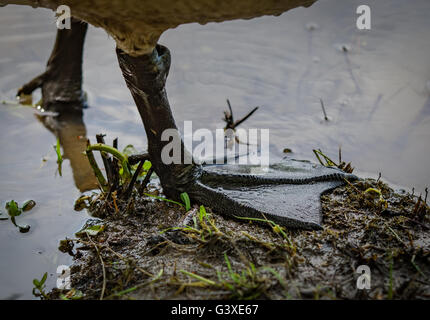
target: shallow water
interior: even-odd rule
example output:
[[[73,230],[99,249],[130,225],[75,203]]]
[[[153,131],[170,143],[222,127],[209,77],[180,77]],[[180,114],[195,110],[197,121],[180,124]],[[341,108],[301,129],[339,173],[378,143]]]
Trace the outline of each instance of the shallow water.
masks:
[[[294,158],[313,159],[312,148],[319,148],[336,160],[339,145],[345,160],[350,161],[362,173],[376,177],[380,171],[385,179],[397,185],[422,190],[430,182],[429,159],[430,153],[430,66],[427,61],[430,50],[430,3],[426,0],[388,0],[372,2],[372,31],[358,31],[355,26],[356,10],[361,1],[342,1],[329,0],[318,2],[310,8],[298,8],[279,17],[265,17],[247,21],[235,21],[201,26],[196,24],[184,25],[164,33],[160,42],[168,46],[172,53],[172,63],[167,90],[178,126],[183,128],[183,121],[193,120],[193,129],[206,128],[212,130],[223,127],[222,112],[226,107],[225,99],[230,98],[235,114],[238,119],[256,105],[261,107],[242,127],[247,128],[270,128],[271,160],[281,158],[283,148],[292,148]],[[80,147],[72,138],[82,134],[92,138],[99,132],[106,133],[108,142],[119,136],[120,148],[131,143],[138,149],[146,149],[145,133],[130,94],[126,87],[117,64],[113,41],[101,30],[90,27],[85,46],[84,69],[84,87],[88,94],[89,107],[84,114],[84,123],[65,131],[62,141],[74,141],[63,164],[63,175],[59,176],[53,147],[57,138],[36,119],[33,109],[10,104],[0,105],[0,131],[2,151],[0,158],[0,204],[3,212],[5,202],[11,199],[21,202],[31,198],[38,203],[33,210],[17,218],[18,222],[32,225],[29,233],[22,234],[8,221],[0,221],[0,298],[31,298],[32,279],[48,271],[49,286],[55,285],[57,265],[70,263],[68,256],[57,251],[58,241],[72,234],[88,217],[86,213],[73,211],[73,202],[79,196],[86,173],[82,163],[74,157]],[[0,8],[0,100],[13,100],[17,87],[43,71],[52,47],[56,31],[52,11],[13,6]],[[324,122],[320,104],[322,98],[330,121]]]

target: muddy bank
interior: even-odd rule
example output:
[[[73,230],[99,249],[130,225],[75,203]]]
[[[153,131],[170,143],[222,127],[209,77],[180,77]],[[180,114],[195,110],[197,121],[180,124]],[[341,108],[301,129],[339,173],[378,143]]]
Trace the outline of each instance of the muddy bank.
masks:
[[[71,268],[72,290],[55,290],[50,294],[50,298],[113,299],[371,299],[428,299],[430,295],[430,262],[429,207],[419,197],[400,191],[396,192],[381,181],[366,179],[336,189],[331,193],[322,197],[324,224],[323,230],[313,231],[282,230],[277,226],[231,220],[194,206],[189,212],[175,204],[147,198],[135,200],[132,204],[106,203],[100,198],[94,203],[109,215],[94,224],[104,226],[90,228],[92,235],[83,232],[75,239],[63,240],[59,249],[74,255],[74,262]],[[371,289],[357,290],[357,268],[366,264],[371,270]]]

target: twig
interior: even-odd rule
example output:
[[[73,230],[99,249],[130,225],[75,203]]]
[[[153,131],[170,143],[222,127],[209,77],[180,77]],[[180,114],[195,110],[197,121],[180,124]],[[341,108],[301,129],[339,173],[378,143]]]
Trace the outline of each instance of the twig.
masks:
[[[225,129],[229,128],[229,127],[233,126],[234,121],[233,118],[233,113],[231,105],[229,99],[227,99],[227,103],[229,110],[230,111],[224,111],[224,120],[226,123]]]
[[[319,161],[321,165],[328,166],[332,166],[339,167],[336,163],[327,156],[325,154],[324,155],[320,149],[316,150],[317,149],[313,149],[313,151]],[[320,154],[323,157],[327,164],[325,165],[324,164],[319,156]]]
[[[168,239],[167,241],[166,239],[165,241],[163,241],[159,243],[158,243],[154,246],[148,250],[143,253],[142,256],[144,256],[151,252],[157,248],[161,246],[169,243]]]
[[[145,153],[141,154],[137,154],[131,155],[128,157],[128,161],[130,165],[134,165],[140,162],[141,161],[145,162],[146,161],[150,161],[150,157],[148,153]]]
[[[349,181],[345,178],[343,178],[346,183],[351,187],[359,194],[362,192]]]
[[[112,194],[112,198],[115,209],[115,212],[118,213],[119,211],[119,210],[116,199],[117,191],[116,191]]]
[[[106,274],[104,262],[101,255],[98,247],[91,238],[87,231],[86,234],[88,238],[93,245],[101,262],[102,267],[103,279],[102,292],[101,290],[100,300],[103,300],[104,293],[106,288]]]
[[[108,156],[106,152],[102,151],[100,152],[104,164],[109,185],[113,184],[112,183],[113,177],[112,167],[111,165],[112,163]],[[101,144],[105,144],[104,135],[102,134],[97,134],[96,137],[96,141]]]
[[[259,107],[258,106],[256,107],[252,110],[244,117],[240,120],[236,121],[234,124],[234,128],[238,126],[243,122],[249,118]]]
[[[153,167],[151,167],[147,172],[143,181],[142,182],[140,187],[138,191],[139,194],[142,195],[144,191],[146,186],[149,182],[150,178],[154,171]]]
[[[406,247],[406,245],[395,231],[386,223],[385,224],[389,231],[391,231],[395,237],[400,243]]]
[[[109,187],[109,190],[105,198],[104,199],[104,205],[96,211],[100,212],[106,210],[106,208],[109,204],[109,207],[111,207],[108,201],[109,199],[112,195],[112,187]],[[112,197],[114,202],[115,202],[114,198]]]
[[[325,121],[329,121],[328,117],[327,116],[323,101],[320,97],[320,101],[322,109],[324,116]]]
[[[118,159],[117,159],[114,157],[112,157],[112,172],[114,172],[115,173],[113,178],[112,185],[112,189],[114,190],[118,190],[120,177],[119,176],[119,172]],[[115,138],[113,141],[113,148],[118,149],[118,138]]]
[[[142,169],[145,160],[141,160],[133,176],[125,193],[124,198],[124,199],[128,199],[132,193],[133,187]]]
[[[237,121],[234,121],[234,118],[232,108],[229,100],[227,98],[227,102],[229,110],[230,111],[224,111],[224,119],[223,119],[226,123],[224,130],[231,129],[233,130],[246,120],[259,108],[258,106],[249,112],[246,116],[241,119]]]

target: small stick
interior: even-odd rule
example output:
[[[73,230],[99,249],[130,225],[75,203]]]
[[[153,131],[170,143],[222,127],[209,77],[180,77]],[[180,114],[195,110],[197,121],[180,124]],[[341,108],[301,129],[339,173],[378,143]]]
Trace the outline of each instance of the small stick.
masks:
[[[229,111],[224,111],[224,119],[223,119],[226,123],[224,130],[230,129],[234,130],[238,126],[246,120],[259,108],[258,106],[249,112],[246,116],[241,119],[237,121],[234,121],[234,118],[232,108],[229,99],[227,99],[227,103],[228,105]]]
[[[111,185],[112,184],[113,176],[112,174],[111,159],[109,159],[107,152],[101,151],[101,155],[106,172],[107,179],[109,184]],[[104,135],[102,134],[97,134],[96,137],[96,141],[101,144],[105,144]]]
[[[112,188],[113,190],[117,190],[119,186],[119,171],[118,160],[114,157],[112,157],[112,169],[113,175]],[[115,138],[113,141],[113,148],[118,149],[118,138]]]
[[[325,121],[329,121],[328,117],[327,116],[323,101],[320,97],[320,101],[322,109],[324,116]]]
[[[132,178],[126,191],[124,195],[124,199],[128,199],[131,195],[133,188],[134,185],[142,169],[145,160],[141,160]]]
[[[109,199],[112,195],[112,187],[109,187],[109,190],[104,200],[104,205],[100,208],[99,206],[99,210],[96,212],[100,212],[106,210],[106,207],[109,205],[110,208],[111,206],[108,201]],[[114,202],[115,204],[115,200],[112,196]]]
[[[115,207],[115,211],[118,215],[119,210],[118,206],[116,202],[116,194],[113,198],[112,196],[114,207]]]
[[[143,181],[138,191],[139,194],[142,195],[146,186],[149,182],[150,178],[154,171],[153,167],[151,167],[147,172]]]
[[[313,151],[317,158],[321,164],[322,165],[327,166],[331,166],[340,167],[336,163],[327,156],[325,154],[324,155],[320,149],[316,150],[317,149],[313,149]],[[325,160],[327,164],[326,165],[324,164],[319,156],[320,154]]]
[[[141,154],[137,154],[131,155],[128,157],[128,161],[130,165],[134,165],[140,162],[141,161],[145,162],[145,160],[150,161],[150,157],[148,153],[145,153]]]
[[[103,284],[101,293],[100,298],[100,300],[103,300],[104,293],[106,288],[106,274],[104,262],[101,255],[98,247],[91,238],[88,233],[87,231],[86,233],[88,238],[93,245],[101,262],[102,267],[103,279]]]
[[[231,105],[229,99],[227,99],[227,103],[229,108],[230,114],[230,115],[233,119],[233,113]]]
[[[229,128],[233,128],[234,125],[233,114],[232,108],[230,103],[229,99],[227,99],[227,103],[228,105],[229,111],[224,111],[224,120],[226,123],[225,130]]]
[[[399,242],[406,247],[406,245],[396,232],[386,223],[385,224],[389,231],[393,232],[392,233]]]
[[[259,107],[257,106],[244,117],[240,120],[236,121],[234,124],[234,128],[235,128],[241,124],[243,122],[249,118]]]

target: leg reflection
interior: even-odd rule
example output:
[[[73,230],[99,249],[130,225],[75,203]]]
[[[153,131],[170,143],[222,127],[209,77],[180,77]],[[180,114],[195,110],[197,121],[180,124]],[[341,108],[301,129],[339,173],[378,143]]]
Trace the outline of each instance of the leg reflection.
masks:
[[[83,119],[83,113],[81,108],[70,108],[71,112],[64,112],[56,116],[46,115],[48,116],[43,116],[37,115],[42,124],[58,138],[63,149],[63,158],[69,160],[72,168],[75,185],[82,192],[98,188],[97,181],[87,158],[83,153],[86,149],[86,143],[87,139],[86,134],[86,128]]]

